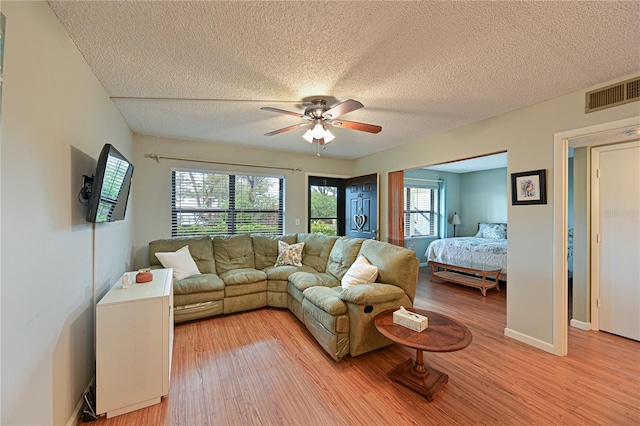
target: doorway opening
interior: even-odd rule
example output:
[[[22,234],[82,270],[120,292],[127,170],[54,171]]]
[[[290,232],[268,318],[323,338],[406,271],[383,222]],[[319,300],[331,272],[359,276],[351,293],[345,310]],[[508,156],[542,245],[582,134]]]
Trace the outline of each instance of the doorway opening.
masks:
[[[640,117],[630,118],[554,134],[554,165],[553,192],[557,197],[553,207],[554,211],[554,286],[553,296],[554,314],[553,325],[554,337],[552,350],[554,354],[564,356],[568,354],[568,313],[569,307],[568,278],[569,272],[567,255],[569,246],[568,230],[569,226],[569,194],[568,180],[569,148],[574,148],[574,171],[576,166],[575,157],[579,148],[587,147],[586,153],[592,147],[637,139],[640,134]],[[598,310],[595,305],[596,299],[590,295],[596,294],[597,289],[592,288],[591,277],[591,262],[588,258],[595,236],[585,229],[583,239],[581,239],[577,223],[578,203],[574,197],[573,214],[574,225],[573,236],[574,240],[572,286],[573,297],[571,326],[585,330],[594,329],[593,323],[597,323]],[[577,249],[584,246],[585,251],[584,256],[586,260],[582,263]],[[582,321],[576,318],[582,308],[586,313]],[[590,216],[585,219],[585,223],[590,222]],[[590,198],[585,206],[591,203]],[[580,279],[581,273],[584,279]]]
[[[404,171],[403,183],[404,187],[403,215],[404,219],[404,246],[413,250],[423,266],[427,266],[429,261],[427,254],[429,245],[436,240],[452,238],[455,230],[455,237],[474,237],[479,233],[479,223],[507,223],[508,180],[507,171],[507,152],[499,152],[476,157],[463,159],[435,165],[431,165]],[[423,194],[427,198],[414,205],[409,197],[413,193]]]
[[[377,173],[368,175],[344,179],[319,176],[308,176],[307,208],[308,212],[307,232],[356,238],[377,239],[378,196],[379,178]]]
[[[308,181],[308,232],[334,236],[339,235],[344,235],[345,223],[345,208],[344,179],[313,176],[309,176]]]

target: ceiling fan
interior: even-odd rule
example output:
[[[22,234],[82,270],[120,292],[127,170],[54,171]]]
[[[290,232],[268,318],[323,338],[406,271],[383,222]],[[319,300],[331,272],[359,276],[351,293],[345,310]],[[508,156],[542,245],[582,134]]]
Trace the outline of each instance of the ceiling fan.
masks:
[[[326,100],[321,98],[312,100],[312,105],[306,108],[303,114],[270,107],[261,107],[264,110],[294,116],[308,121],[273,131],[265,134],[265,136],[271,136],[303,127],[311,126],[302,137],[310,143],[316,142],[320,145],[324,146],[332,142],[335,137],[327,128],[326,124],[336,127],[362,131],[370,133],[378,133],[382,130],[381,126],[374,125],[338,119],[338,117],[364,107],[362,103],[352,99],[347,100],[332,107],[327,106]]]

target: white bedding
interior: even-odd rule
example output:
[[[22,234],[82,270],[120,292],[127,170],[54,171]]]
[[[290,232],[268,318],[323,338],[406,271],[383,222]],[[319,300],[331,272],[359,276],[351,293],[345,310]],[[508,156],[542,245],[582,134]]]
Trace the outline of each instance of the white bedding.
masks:
[[[446,263],[448,261],[457,261],[497,266],[502,268],[501,275],[502,280],[507,273],[507,239],[480,238],[474,237],[459,237],[434,240],[428,247],[425,255],[428,261],[438,259]]]

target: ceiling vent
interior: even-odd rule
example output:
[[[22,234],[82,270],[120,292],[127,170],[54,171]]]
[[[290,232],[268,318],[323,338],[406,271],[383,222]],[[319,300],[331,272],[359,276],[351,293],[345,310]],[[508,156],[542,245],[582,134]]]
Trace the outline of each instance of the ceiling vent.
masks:
[[[631,102],[640,100],[640,76],[632,79],[621,82],[592,91],[586,93],[586,99],[585,112],[587,113],[604,109]]]

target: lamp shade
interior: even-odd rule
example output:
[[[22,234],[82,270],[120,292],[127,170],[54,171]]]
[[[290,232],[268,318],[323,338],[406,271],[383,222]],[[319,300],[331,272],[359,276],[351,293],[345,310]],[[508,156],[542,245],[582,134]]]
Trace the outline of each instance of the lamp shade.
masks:
[[[328,144],[335,139],[335,136],[327,129],[325,129],[324,137],[325,145]]]
[[[457,213],[458,212],[454,212],[453,216],[452,217],[451,223],[454,225],[460,225],[461,223],[460,219]]]
[[[323,125],[318,119],[314,120],[315,125],[314,123],[312,130],[313,137],[316,139],[320,139],[324,137],[325,129]]]
[[[311,129],[308,129],[302,137],[307,141],[307,142],[312,143],[314,139],[313,133]]]

